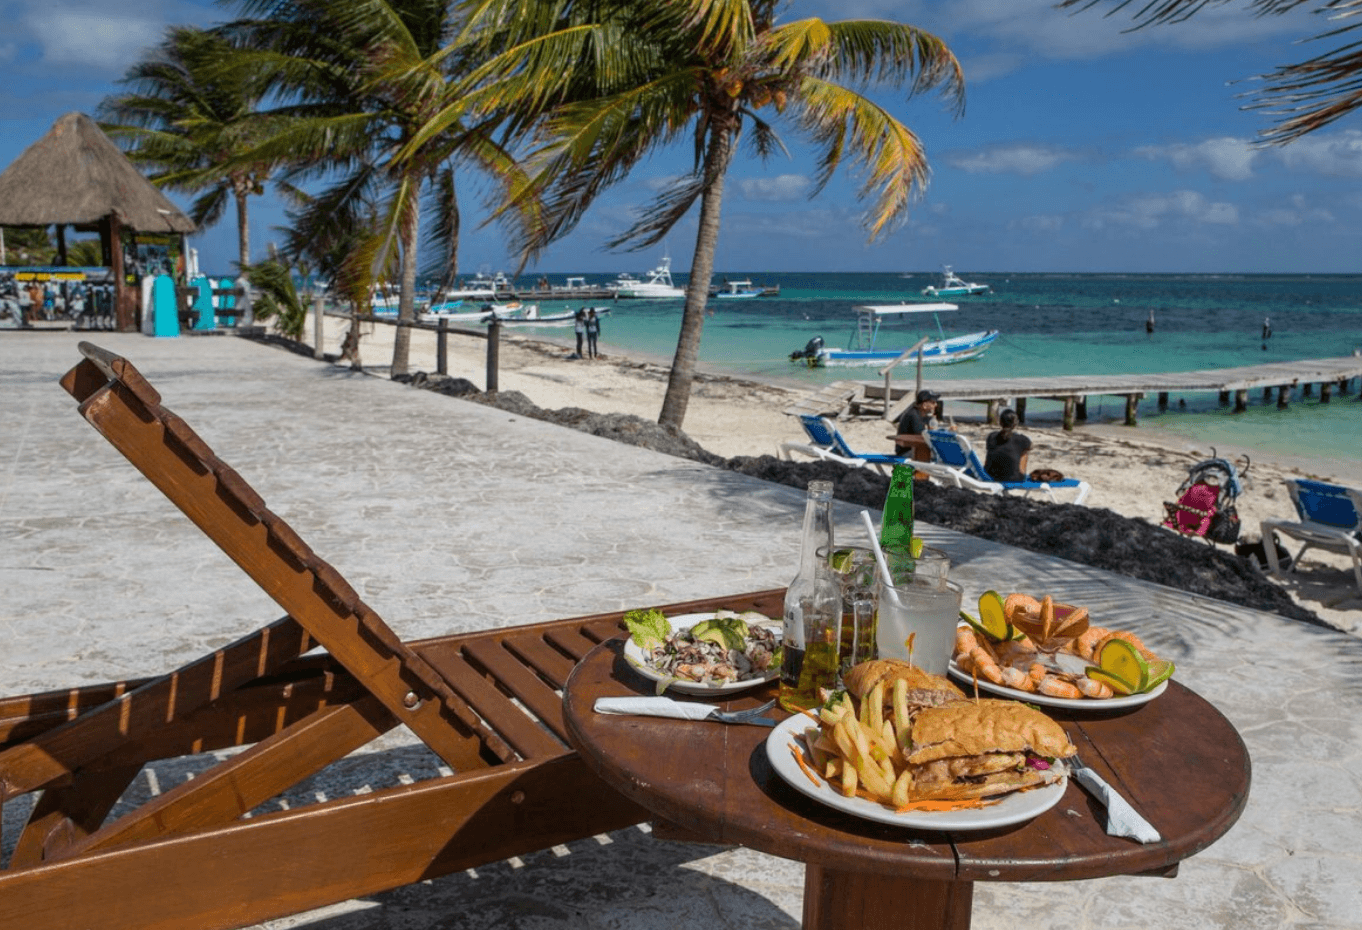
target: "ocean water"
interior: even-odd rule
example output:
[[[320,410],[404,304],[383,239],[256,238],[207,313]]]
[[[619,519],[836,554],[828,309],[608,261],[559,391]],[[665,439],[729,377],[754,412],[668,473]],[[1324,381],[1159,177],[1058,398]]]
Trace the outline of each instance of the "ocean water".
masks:
[[[940,325],[947,336],[996,328],[1002,335],[980,360],[923,369],[928,381],[1018,376],[1172,372],[1349,355],[1362,349],[1362,275],[1029,274],[972,272],[961,277],[992,284],[992,294],[952,300],[961,310],[940,315]],[[810,369],[788,358],[816,335],[830,346],[845,346],[855,332],[855,305],[922,300],[921,288],[939,282],[939,274],[805,273],[729,273],[726,277],[782,286],[780,297],[710,301],[715,313],[706,320],[699,360],[706,370],[812,389],[836,379],[879,381],[876,367]],[[1140,405],[1140,424],[1193,441],[1345,460],[1362,458],[1362,404],[1354,381],[1353,392],[1323,405],[1296,392],[1287,411],[1263,402],[1261,391],[1250,392],[1250,410],[1238,416],[1219,406],[1216,394],[1172,395],[1168,412],[1159,412],[1153,396]],[[678,335],[682,301],[616,301],[601,328],[603,350],[670,361]],[[937,325],[925,315],[882,327],[878,346],[906,348]],[[1123,398],[1090,396],[1089,421],[1120,421],[1125,413]],[[1028,403],[1028,422],[1058,421],[1060,405],[1032,399]],[[981,406],[957,403],[949,413],[962,418],[982,415]],[[1271,319],[1272,336],[1264,342],[1261,337],[1264,319]],[[1154,312],[1155,333],[1146,334],[1146,320]],[[914,366],[903,365],[901,379],[912,379]],[[542,330],[535,335],[558,338],[558,331]],[[559,307],[541,302],[541,313]]]

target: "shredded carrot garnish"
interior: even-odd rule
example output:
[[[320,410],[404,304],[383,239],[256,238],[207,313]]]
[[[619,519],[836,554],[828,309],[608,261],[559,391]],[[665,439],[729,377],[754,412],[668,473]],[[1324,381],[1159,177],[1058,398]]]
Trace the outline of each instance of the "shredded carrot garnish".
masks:
[[[916,812],[940,812],[983,808],[999,803],[998,799],[966,799],[962,800],[924,800],[913,802],[894,808],[896,813]]]
[[[823,782],[805,761],[802,752],[794,743],[790,743],[789,748],[796,761],[801,769],[815,786],[821,786]]]

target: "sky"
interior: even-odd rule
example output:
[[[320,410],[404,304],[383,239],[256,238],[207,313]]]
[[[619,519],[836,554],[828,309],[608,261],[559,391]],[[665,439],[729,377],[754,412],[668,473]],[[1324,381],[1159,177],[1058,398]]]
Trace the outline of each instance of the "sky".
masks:
[[[856,171],[846,167],[811,200],[814,152],[789,126],[779,127],[789,152],[763,162],[744,152],[729,170],[715,273],[931,271],[949,263],[959,272],[1357,273],[1362,249],[1362,117],[1353,116],[1284,147],[1254,145],[1272,117],[1243,107],[1255,76],[1324,51],[1328,43],[1304,41],[1327,30],[1329,22],[1307,11],[1255,18],[1243,0],[1212,8],[1186,23],[1131,31],[1129,13],[1103,16],[1108,6],[1076,14],[1053,10],[1050,0],[793,0],[784,18],[894,19],[941,37],[961,61],[966,78],[966,108],[958,117],[941,97],[873,89],[867,93],[920,136],[931,167],[930,182],[899,229],[869,241]],[[7,165],[67,111],[93,112],[122,76],[173,24],[210,25],[229,18],[231,8],[196,0],[149,0],[115,5],[103,0],[0,0],[0,19],[10,26],[0,38],[0,164]],[[660,246],[639,252],[610,252],[605,246],[666,180],[690,168],[690,151],[685,148],[657,154],[597,201],[573,233],[552,246],[528,272],[538,274],[643,272],[668,253],[677,272],[689,269],[695,238],[694,210]],[[496,227],[474,229],[488,191],[473,172],[461,179],[466,231],[460,242],[460,271],[513,270],[514,264]],[[190,236],[205,271],[230,274],[235,258],[235,215],[231,211],[218,225]],[[251,199],[252,258],[259,260],[287,220],[277,199],[268,195]],[[190,198],[171,193],[186,208]]]

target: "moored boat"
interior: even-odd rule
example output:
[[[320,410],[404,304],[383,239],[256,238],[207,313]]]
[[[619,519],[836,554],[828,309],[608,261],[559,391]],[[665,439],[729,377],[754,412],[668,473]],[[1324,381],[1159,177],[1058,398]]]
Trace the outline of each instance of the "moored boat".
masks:
[[[999,336],[997,329],[947,337],[941,326],[939,313],[960,310],[957,305],[946,303],[924,303],[918,304],[856,306],[857,328],[846,349],[827,348],[820,337],[810,340],[803,349],[792,352],[789,359],[815,367],[829,365],[852,366],[868,366],[887,363],[902,356],[918,340],[900,341],[898,348],[885,348],[878,345],[882,325],[888,320],[903,318],[913,314],[932,313],[940,338],[930,339],[908,357],[907,361],[917,361],[920,357],[923,364],[952,364],[980,357]]]
[[[664,256],[657,268],[648,273],[646,280],[640,281],[627,273],[621,273],[613,285],[617,297],[636,299],[677,299],[685,297],[685,290],[674,285],[670,273],[670,256]]]
[[[763,296],[765,289],[753,286],[751,280],[741,279],[743,280],[726,281],[723,288],[719,289],[714,296],[719,299],[748,299]]]
[[[951,297],[968,296],[987,293],[991,290],[991,285],[985,283],[967,282],[962,279],[953,272],[951,266],[943,266],[943,279],[941,285],[929,285],[921,290],[924,295],[939,297]]]

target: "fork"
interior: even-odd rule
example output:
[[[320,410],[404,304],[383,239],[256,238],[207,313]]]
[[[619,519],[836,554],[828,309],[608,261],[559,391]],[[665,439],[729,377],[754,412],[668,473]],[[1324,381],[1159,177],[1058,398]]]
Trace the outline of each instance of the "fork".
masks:
[[[760,716],[767,711],[773,708],[776,703],[775,698],[763,704],[743,711],[722,711],[717,709],[711,712],[705,719],[730,724],[748,724],[774,727],[777,722],[772,718]]]

